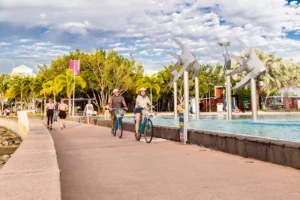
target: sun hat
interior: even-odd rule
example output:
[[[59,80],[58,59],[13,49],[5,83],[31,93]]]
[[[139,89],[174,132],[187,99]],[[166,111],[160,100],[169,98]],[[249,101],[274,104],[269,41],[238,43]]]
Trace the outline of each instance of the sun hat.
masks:
[[[146,89],[144,88],[140,88],[139,92],[140,91],[146,91]]]
[[[114,89],[113,92],[113,93],[118,92],[120,91],[118,89]]]

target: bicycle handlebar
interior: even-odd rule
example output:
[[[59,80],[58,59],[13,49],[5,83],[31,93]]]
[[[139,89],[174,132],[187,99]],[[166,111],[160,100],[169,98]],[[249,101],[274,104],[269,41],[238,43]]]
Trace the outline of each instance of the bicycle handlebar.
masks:
[[[118,108],[120,109],[114,108],[110,109],[113,111],[118,110],[122,110],[126,111],[128,109],[122,108]]]
[[[151,106],[147,108],[148,107],[140,107],[140,106],[137,108],[142,108],[143,110],[147,110],[148,112],[151,108],[155,108],[155,106]]]

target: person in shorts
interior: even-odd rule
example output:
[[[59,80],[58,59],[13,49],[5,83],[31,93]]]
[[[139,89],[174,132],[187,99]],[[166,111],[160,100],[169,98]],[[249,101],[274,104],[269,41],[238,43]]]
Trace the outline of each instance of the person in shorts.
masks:
[[[125,100],[120,94],[118,89],[114,89],[113,92],[113,97],[112,95],[111,99],[109,103],[109,107],[111,112],[111,121],[112,135],[114,131],[114,122],[116,115],[115,117],[115,113],[113,109],[120,109],[122,107],[122,103],[126,111],[127,110],[128,110]]]
[[[52,100],[49,100],[49,102],[46,107],[47,113],[47,128],[51,130],[52,130],[53,119],[55,106]]]
[[[66,126],[65,125],[65,121],[67,114],[66,116],[67,105],[65,104],[63,99],[62,99],[60,104],[59,105],[58,109],[59,113],[59,117],[61,120],[61,127],[62,131]]]
[[[84,113],[86,113],[87,120],[87,124],[90,124],[92,115],[93,115],[94,111],[93,104],[92,105],[91,100],[88,100],[88,104],[86,104],[84,111]]]

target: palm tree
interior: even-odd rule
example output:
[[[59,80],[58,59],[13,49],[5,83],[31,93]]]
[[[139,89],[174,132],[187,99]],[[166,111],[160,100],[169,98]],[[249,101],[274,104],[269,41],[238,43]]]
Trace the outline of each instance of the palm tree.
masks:
[[[75,81],[75,85],[79,85],[81,88],[85,88],[86,87],[86,83],[84,79],[80,76],[76,76],[74,80],[74,76],[71,70],[70,69],[66,69],[65,74],[58,75],[55,79],[54,82],[58,83],[55,85],[58,87],[58,91],[60,89],[65,89],[66,91],[66,93],[69,99],[69,114],[71,114],[71,96],[73,92],[74,88],[74,83]]]
[[[43,89],[39,92],[42,94],[50,95],[52,94],[55,102],[56,99],[56,95],[57,97],[58,93],[62,91],[63,89],[62,85],[59,85],[58,83],[58,79],[54,79],[53,81],[51,80],[43,84]]]
[[[30,87],[30,91],[32,98],[33,105],[33,109],[36,109],[36,99],[39,95],[41,90],[43,89],[42,85],[43,81],[41,77],[39,76],[36,77],[31,79],[31,83],[29,87]]]
[[[153,103],[153,99],[152,95],[154,89],[157,95],[159,95],[161,87],[160,84],[164,83],[163,82],[162,77],[155,74],[151,76],[146,76],[142,79],[138,80],[137,83],[138,87],[136,89],[137,94],[141,88],[150,88],[150,98],[152,103]],[[152,113],[152,109],[151,107],[151,111]]]
[[[8,89],[9,77],[10,79],[9,75],[5,74],[1,74],[0,77],[0,87],[1,103],[1,112],[3,111],[4,107],[4,102],[5,98],[4,97],[6,92],[7,92]]]
[[[13,77],[10,82],[8,91],[6,96],[8,97],[15,98],[20,98],[21,108],[22,111],[23,109],[23,102],[26,97],[28,97],[28,96],[30,92],[30,86],[31,80],[30,82],[30,77],[20,76],[13,76]]]

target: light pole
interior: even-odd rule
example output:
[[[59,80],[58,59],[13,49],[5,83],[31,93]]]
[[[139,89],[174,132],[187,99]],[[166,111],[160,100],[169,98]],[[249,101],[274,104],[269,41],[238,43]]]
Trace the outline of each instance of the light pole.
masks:
[[[231,89],[231,85],[230,76],[226,76],[226,95],[227,113],[227,119],[230,120],[232,119],[232,104]],[[224,68],[225,74],[229,73],[230,72],[231,64],[231,60],[228,53],[227,46],[230,46],[230,42],[221,43],[220,41],[219,46],[224,47],[224,53],[223,55],[225,60],[224,64]]]
[[[199,118],[199,113],[200,115],[199,108],[199,77],[197,76],[195,76],[195,102],[196,116],[196,120],[200,119]]]
[[[173,84],[174,88],[174,118],[177,119],[177,114],[178,116],[177,111],[177,83],[176,80]]]

